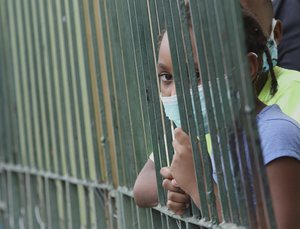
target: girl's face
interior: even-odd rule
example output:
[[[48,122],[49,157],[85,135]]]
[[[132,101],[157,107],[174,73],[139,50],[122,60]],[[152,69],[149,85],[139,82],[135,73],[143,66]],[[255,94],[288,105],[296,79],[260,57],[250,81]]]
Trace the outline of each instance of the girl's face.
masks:
[[[175,83],[173,77],[173,72],[171,56],[168,39],[168,36],[166,32],[165,33],[162,39],[159,51],[158,63],[157,67],[159,80],[160,82],[160,87],[162,96],[166,97],[167,96],[172,96],[176,94]]]
[[[173,70],[171,56],[168,38],[167,32],[164,33],[160,46],[158,60],[157,70],[160,83],[160,85],[161,95],[165,97],[170,96],[176,95],[175,83],[173,74]],[[195,48],[193,36],[192,37],[192,43],[193,53],[195,65],[195,70],[197,74],[198,79],[199,77],[198,62],[196,53]],[[200,78],[199,80],[199,85],[200,83]]]

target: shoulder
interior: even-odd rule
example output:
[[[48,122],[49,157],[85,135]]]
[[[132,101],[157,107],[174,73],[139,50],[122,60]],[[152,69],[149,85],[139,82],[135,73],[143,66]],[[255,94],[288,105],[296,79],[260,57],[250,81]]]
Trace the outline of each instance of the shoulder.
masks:
[[[288,83],[292,82],[296,82],[300,83],[300,71],[292,70],[293,69],[288,69],[277,66],[275,66],[274,69],[273,68],[275,74],[278,81]]]
[[[259,133],[261,141],[261,145],[263,152],[265,163],[266,164],[277,158],[282,157],[292,157],[300,161],[300,127],[298,123],[294,120],[283,113],[277,105],[273,105],[265,108],[258,116],[258,123]]]
[[[271,77],[269,76],[267,81],[265,85],[259,95],[259,99],[265,103],[269,105],[271,104],[278,103],[278,101],[291,98],[291,96],[294,98],[298,96],[300,96],[300,71],[297,71],[283,68],[276,66],[275,68],[274,66],[274,71],[278,84],[278,90],[274,96],[273,97],[270,93],[271,81]],[[289,105],[289,103],[286,104]],[[285,104],[280,104],[283,105]]]
[[[276,67],[274,69],[278,84],[278,89],[277,93],[271,98],[278,103],[281,99],[285,104],[279,104],[282,106],[288,106],[292,105],[294,106],[299,104],[300,92],[300,72],[298,71]],[[291,103],[290,99],[291,101],[292,99],[293,103]]]

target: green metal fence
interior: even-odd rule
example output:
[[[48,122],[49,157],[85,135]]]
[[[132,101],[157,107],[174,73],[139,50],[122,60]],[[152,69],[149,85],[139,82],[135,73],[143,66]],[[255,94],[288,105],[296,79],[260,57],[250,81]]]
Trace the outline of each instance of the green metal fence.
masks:
[[[209,154],[207,150],[199,97],[194,95],[197,118],[188,118],[193,116],[189,82],[185,79],[188,75],[195,95],[198,94],[191,43],[184,0],[29,0],[25,1],[11,0],[0,0],[0,132],[0,228],[174,228],[205,228],[216,227],[231,228],[244,227],[259,228],[259,224],[275,228],[272,210],[255,128],[254,105],[245,62],[243,38],[243,26],[238,0],[190,0],[189,3],[208,115],[209,129],[218,178],[218,185],[224,222],[218,222]],[[181,118],[183,129],[190,134],[192,140],[197,176],[202,203],[200,211],[193,207],[185,217],[176,216],[165,207],[166,195],[161,185],[160,168],[168,165],[167,157],[172,158],[172,140],[170,123],[164,116],[160,100],[156,69],[158,36],[165,27],[168,32]],[[151,152],[154,152],[160,205],[152,209],[143,209],[136,206],[133,199],[132,190],[136,178]],[[252,164],[250,177],[245,156],[244,136],[246,135]],[[251,177],[257,205],[252,207],[253,197],[249,181]],[[240,162],[245,170],[233,171],[232,167]],[[195,144],[200,139],[201,153]]]

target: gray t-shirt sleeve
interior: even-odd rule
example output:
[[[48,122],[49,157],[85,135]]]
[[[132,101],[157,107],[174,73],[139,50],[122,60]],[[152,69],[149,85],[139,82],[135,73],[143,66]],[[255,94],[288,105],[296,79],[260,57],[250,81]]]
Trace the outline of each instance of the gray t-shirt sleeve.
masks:
[[[289,157],[294,158],[300,162],[300,130],[298,125],[291,121],[282,119],[276,120],[269,120],[264,122],[259,128],[260,135],[264,161],[264,164],[267,164],[276,159],[283,157]]]

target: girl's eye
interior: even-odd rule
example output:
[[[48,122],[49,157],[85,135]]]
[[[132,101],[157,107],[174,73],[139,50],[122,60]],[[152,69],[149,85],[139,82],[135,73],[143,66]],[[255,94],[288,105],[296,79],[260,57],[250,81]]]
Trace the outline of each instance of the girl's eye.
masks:
[[[173,76],[171,74],[167,73],[162,73],[160,74],[159,75],[160,81],[167,82],[172,81],[173,80]]]

